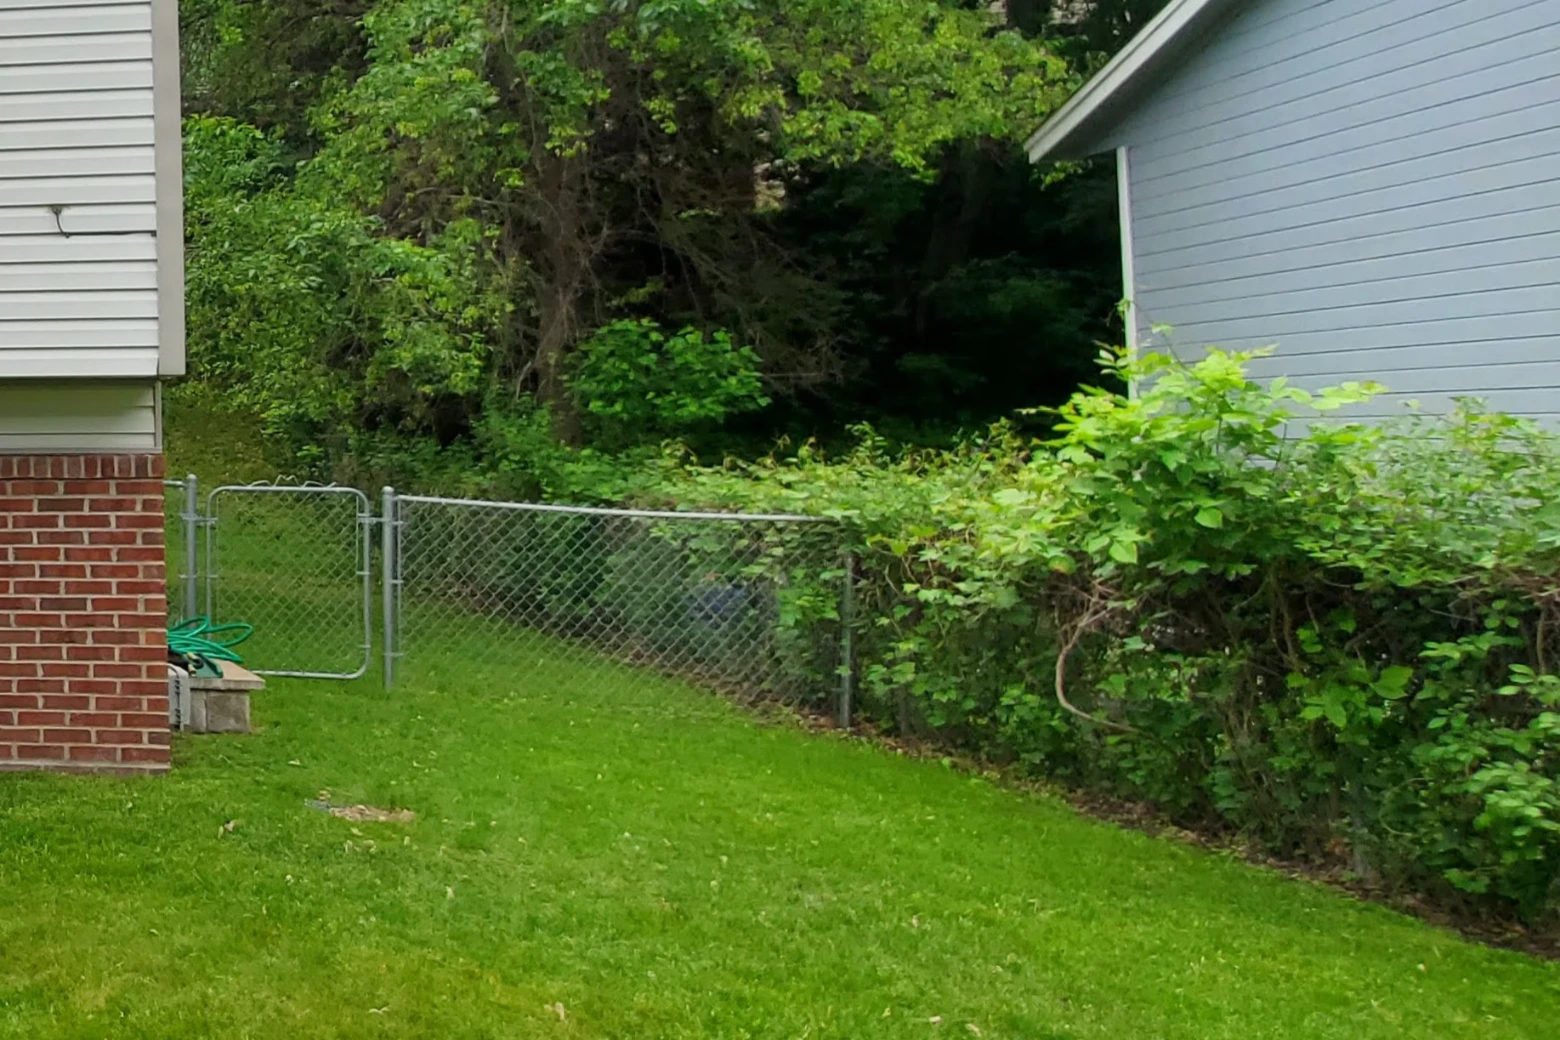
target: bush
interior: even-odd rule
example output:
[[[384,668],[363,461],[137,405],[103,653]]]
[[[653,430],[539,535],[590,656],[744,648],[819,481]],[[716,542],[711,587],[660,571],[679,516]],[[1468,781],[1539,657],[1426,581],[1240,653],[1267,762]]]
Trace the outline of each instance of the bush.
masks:
[[[634,445],[689,432],[714,424],[731,415],[763,408],[770,401],[763,395],[758,356],[751,348],[737,346],[727,331],[718,331],[708,338],[698,329],[685,328],[674,334],[664,333],[656,322],[647,319],[615,321],[596,331],[582,343],[574,360],[569,386],[595,425],[593,441],[612,447]]]
[[[1001,428],[952,452],[892,456],[867,433],[855,453],[833,462],[808,451],[791,460],[690,471],[669,479],[668,496],[685,505],[826,511],[848,523],[861,556],[861,661],[866,708],[879,724],[1008,760],[1025,769],[1157,804],[1185,824],[1234,830],[1282,855],[1344,861],[1363,876],[1469,906],[1537,918],[1556,909],[1560,851],[1560,682],[1554,671],[1560,579],[1560,503],[1550,504],[1560,471],[1560,444],[1536,426],[1466,404],[1455,415],[1372,427],[1322,421],[1327,413],[1380,391],[1357,383],[1315,394],[1247,378],[1249,355],[1214,353],[1190,368],[1163,357],[1106,362],[1142,389],[1134,398],[1091,389],[1057,411],[1054,440],[1033,442]]]

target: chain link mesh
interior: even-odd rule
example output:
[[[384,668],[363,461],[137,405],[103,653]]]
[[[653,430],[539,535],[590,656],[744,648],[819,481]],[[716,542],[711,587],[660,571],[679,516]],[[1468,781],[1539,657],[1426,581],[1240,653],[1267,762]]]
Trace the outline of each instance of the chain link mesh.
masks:
[[[208,613],[216,623],[245,622],[254,626],[254,636],[239,648],[247,666],[256,672],[346,678],[364,674],[369,660],[371,589],[367,553],[368,500],[358,491],[346,488],[257,486],[219,489],[212,494],[207,509],[207,555],[204,575]]]
[[[833,706],[842,660],[841,592],[845,575],[834,526],[795,518],[714,518],[405,497],[399,498],[397,648],[408,672],[437,668],[441,659],[512,669],[533,685],[553,674],[562,679],[637,688],[653,674],[749,699],[767,698],[820,707]]]

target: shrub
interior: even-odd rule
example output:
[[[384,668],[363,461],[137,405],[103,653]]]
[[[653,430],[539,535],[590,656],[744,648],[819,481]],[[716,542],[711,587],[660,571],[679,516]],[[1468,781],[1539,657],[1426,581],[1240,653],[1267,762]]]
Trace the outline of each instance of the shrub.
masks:
[[[770,402],[763,394],[757,354],[750,348],[737,346],[725,330],[708,337],[693,327],[668,335],[652,320],[621,320],[597,330],[582,343],[573,364],[570,387],[597,427],[595,440],[613,446],[633,445],[695,430],[731,415],[762,408]]]
[[[867,434],[855,453],[833,462],[806,450],[795,459],[684,472],[666,491],[681,504],[829,512],[847,523],[861,558],[861,662],[866,709],[880,724],[1011,761],[1022,768],[1155,803],[1184,823],[1235,830],[1283,855],[1344,860],[1365,877],[1532,920],[1555,909],[1560,857],[1560,681],[1553,671],[1560,583],[1560,505],[1550,503],[1560,470],[1560,444],[1534,425],[1465,404],[1453,415],[1371,427],[1323,421],[1340,407],[1366,400],[1380,388],[1353,383],[1312,395],[1280,381],[1260,386],[1244,371],[1252,355],[1215,353],[1189,367],[1163,357],[1106,359],[1112,370],[1141,387],[1137,397],[1087,390],[1055,413],[1055,438],[1037,443],[1001,428],[954,451],[893,456]]]

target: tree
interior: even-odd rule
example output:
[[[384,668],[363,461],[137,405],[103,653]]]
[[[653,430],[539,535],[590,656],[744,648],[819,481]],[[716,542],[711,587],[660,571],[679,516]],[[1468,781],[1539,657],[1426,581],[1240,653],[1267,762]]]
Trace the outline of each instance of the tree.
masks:
[[[826,196],[835,177],[880,179],[890,196],[919,197],[941,214],[948,188],[973,200],[965,215],[933,219],[909,320],[924,340],[937,325],[938,291],[971,260],[975,232],[992,213],[984,155],[1007,154],[1068,91],[1068,65],[985,6],[880,0],[283,0],[274,4],[187,0],[191,110],[233,117],[261,131],[275,176],[229,186],[192,218],[192,265],[209,301],[191,332],[194,361],[311,444],[327,430],[463,437],[483,409],[535,398],[566,440],[582,436],[568,359],[593,330],[622,319],[650,318],[730,336],[758,352],[768,384],[780,394],[835,383],[863,370],[859,280],[797,233],[800,207]],[[306,336],[286,331],[262,301],[285,286],[317,324]],[[193,153],[223,137],[208,119],[191,138]],[[256,318],[245,329],[222,317],[247,310]],[[286,277],[232,277],[276,267]],[[195,155],[192,171],[219,169]]]

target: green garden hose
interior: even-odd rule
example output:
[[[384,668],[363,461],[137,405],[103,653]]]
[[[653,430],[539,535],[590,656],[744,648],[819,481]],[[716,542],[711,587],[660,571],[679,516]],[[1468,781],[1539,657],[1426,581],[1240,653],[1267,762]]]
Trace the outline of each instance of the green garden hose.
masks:
[[[189,658],[200,658],[210,661],[225,661],[241,665],[243,659],[232,649],[254,635],[254,626],[240,622],[214,626],[208,617],[196,617],[183,620],[167,629],[168,649]]]

